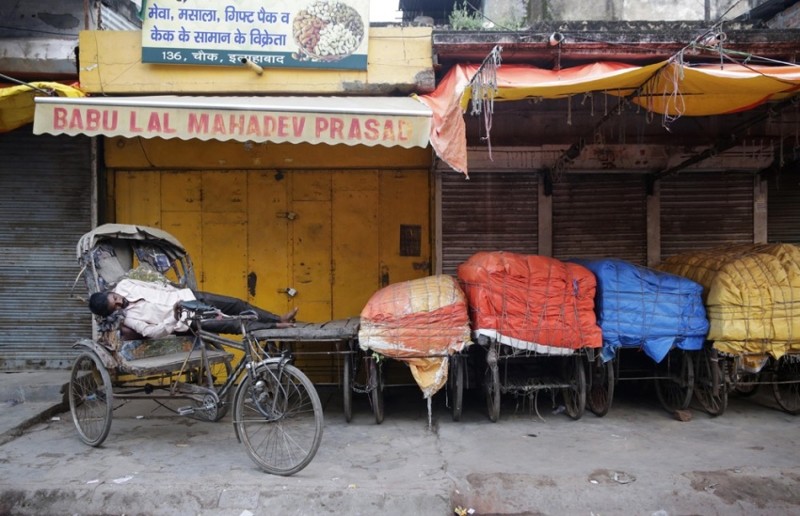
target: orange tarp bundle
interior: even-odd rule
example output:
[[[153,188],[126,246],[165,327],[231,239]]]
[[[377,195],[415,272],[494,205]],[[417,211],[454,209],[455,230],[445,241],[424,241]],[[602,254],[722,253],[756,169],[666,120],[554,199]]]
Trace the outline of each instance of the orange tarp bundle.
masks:
[[[470,343],[470,330],[466,298],[454,277],[439,275],[393,284],[378,291],[370,298],[360,314],[359,344],[363,350],[372,350],[383,355],[407,363],[425,398],[429,398],[447,382],[448,356],[461,350]]]
[[[551,354],[566,354],[583,347],[598,348],[602,343],[601,330],[596,321],[594,306],[596,279],[588,269],[580,265],[562,262],[550,257],[502,252],[479,252],[458,267],[458,277],[469,302],[473,330],[479,334],[487,335],[513,347]]]

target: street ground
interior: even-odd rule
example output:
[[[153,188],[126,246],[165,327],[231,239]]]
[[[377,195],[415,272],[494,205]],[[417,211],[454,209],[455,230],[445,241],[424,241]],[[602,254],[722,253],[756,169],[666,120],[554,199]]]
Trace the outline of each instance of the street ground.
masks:
[[[693,407],[690,421],[681,421],[662,409],[648,383],[620,382],[609,414],[601,419],[588,412],[577,422],[559,411],[559,400],[543,392],[535,409],[517,398],[504,398],[498,423],[489,422],[481,391],[468,390],[461,421],[452,420],[443,391],[434,398],[430,421],[427,406],[416,387],[386,387],[384,423],[376,424],[365,395],[355,394],[352,422],[344,422],[340,392],[334,387],[320,387],[326,418],[322,445],[310,466],[292,477],[273,477],[258,470],[235,438],[229,416],[215,424],[172,415],[150,402],[133,402],[115,412],[110,435],[101,448],[90,448],[78,441],[69,412],[51,416],[0,447],[0,514],[207,515],[315,514],[386,515],[510,514],[519,515],[779,515],[800,513],[800,419],[777,410],[768,385],[752,398],[731,398],[727,412],[716,419]]]

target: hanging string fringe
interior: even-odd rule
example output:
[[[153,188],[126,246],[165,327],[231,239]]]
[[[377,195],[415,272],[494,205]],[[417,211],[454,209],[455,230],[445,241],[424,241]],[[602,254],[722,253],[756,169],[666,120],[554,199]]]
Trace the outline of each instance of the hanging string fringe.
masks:
[[[492,119],[493,115],[494,99],[497,93],[497,70],[501,65],[501,58],[502,46],[495,46],[486,57],[470,81],[471,97],[471,109],[470,114],[474,116],[482,115],[485,132],[483,139],[487,142],[490,160],[492,160],[491,137]]]

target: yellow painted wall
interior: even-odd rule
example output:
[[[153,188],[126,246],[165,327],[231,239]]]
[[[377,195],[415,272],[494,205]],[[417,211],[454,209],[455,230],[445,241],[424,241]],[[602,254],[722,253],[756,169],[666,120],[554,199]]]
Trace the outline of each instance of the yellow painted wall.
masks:
[[[428,93],[435,88],[432,60],[431,27],[369,27],[368,71],[353,71],[267,68],[261,76],[243,66],[230,67],[147,64],[141,63],[141,31],[82,31],[79,36],[81,89],[90,93],[110,95],[129,94],[278,94],[312,94],[385,95],[397,93]]]
[[[431,247],[428,170],[197,170],[139,170],[117,169],[108,174],[110,209],[116,222],[160,227],[175,235],[187,248],[194,261],[200,289],[244,298],[275,313],[283,313],[298,305],[300,321],[321,322],[358,315],[369,297],[385,284],[430,275]],[[338,382],[340,366],[336,355],[299,355],[297,362],[317,382]],[[421,227],[420,256],[400,256],[400,228],[403,224]],[[302,346],[297,351],[321,351],[318,344]],[[284,292],[289,286],[298,292],[293,299]]]
[[[305,144],[246,143],[231,141],[224,142],[213,140],[206,141],[152,138],[151,139],[114,137],[104,139],[104,163],[109,168],[144,169],[162,168],[183,169],[191,168],[238,169],[366,169],[375,168],[410,169],[429,168],[433,158],[431,147],[406,149],[399,147],[336,146]]]

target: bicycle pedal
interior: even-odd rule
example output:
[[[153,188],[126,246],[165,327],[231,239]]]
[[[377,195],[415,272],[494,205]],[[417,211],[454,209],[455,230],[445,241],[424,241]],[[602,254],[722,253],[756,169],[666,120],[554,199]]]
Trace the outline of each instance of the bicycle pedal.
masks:
[[[191,415],[195,412],[195,408],[190,406],[185,406],[187,407],[181,407],[177,409],[177,411],[178,415],[185,416]]]

